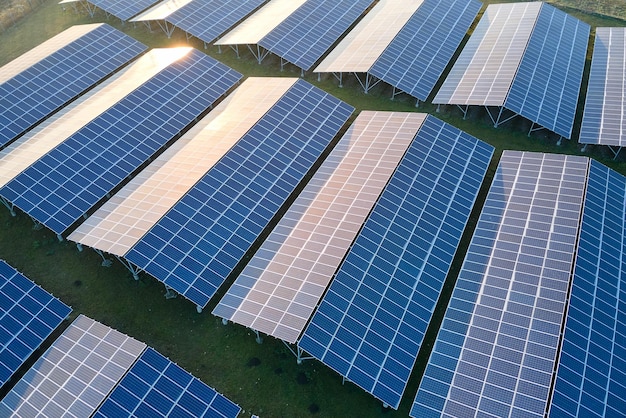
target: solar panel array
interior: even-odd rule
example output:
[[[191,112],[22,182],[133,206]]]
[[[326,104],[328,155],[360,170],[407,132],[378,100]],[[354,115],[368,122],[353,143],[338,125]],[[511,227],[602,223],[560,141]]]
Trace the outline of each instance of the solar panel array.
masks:
[[[481,7],[481,3],[477,1],[457,0],[425,0],[376,61],[369,71],[370,74],[399,89],[423,101],[427,99],[434,88],[437,81],[452,58]]]
[[[90,25],[91,30],[83,34],[51,54],[43,58],[0,85],[0,148],[7,144],[55,111],[146,50],[146,46],[108,25]]]
[[[299,342],[300,347],[393,408],[398,407],[445,279],[493,153],[493,147],[429,115],[362,229]]]
[[[260,6],[267,0],[206,0],[202,1],[194,1],[175,11],[164,19],[170,23],[187,33],[207,43],[211,43],[217,38],[231,28],[237,23]]]
[[[318,302],[352,242],[425,118],[426,114],[362,111],[358,117],[281,219],[214,310],[213,314],[292,343],[296,342]]]
[[[471,242],[411,411],[412,417],[493,416],[507,416],[544,417],[552,383],[577,240],[589,159],[583,157],[504,151]]]
[[[64,233],[68,228],[163,147],[206,110],[241,78],[240,74],[197,50],[190,49],[185,56],[159,73],[69,138],[24,171],[0,190],[1,196],[59,235]]]
[[[0,259],[0,387],[4,385],[29,357],[71,312],[71,308],[45,291],[5,262]]]
[[[147,348],[105,401],[94,414],[94,418],[143,417],[166,417],[193,418],[208,417],[235,418],[239,413],[241,408],[151,348]]]
[[[434,104],[448,104],[498,106],[504,105],[507,96],[543,3],[539,2],[525,2],[527,3],[490,4],[486,10],[433,101]]]
[[[146,345],[82,315],[80,315],[49,348],[0,402],[0,416],[9,416],[32,417],[38,416],[53,417],[71,417],[82,418],[91,416],[96,409],[144,350]]]
[[[549,416],[554,417],[621,417],[626,409],[626,319],[624,315],[626,300],[626,202],[626,178],[592,159],[590,167],[576,261],[565,329]]]
[[[257,44],[307,72],[324,54],[366,10],[373,2],[373,0],[308,0],[274,29]]]
[[[504,106],[508,109],[566,138],[571,137],[585,63],[590,31],[589,25],[554,7],[544,4],[539,15]]]
[[[119,101],[164,68],[185,53],[185,48],[168,48],[151,50],[63,108],[36,127],[0,151],[0,188],[6,184],[39,159],[80,129]]]
[[[298,80],[268,112],[127,254],[124,258],[203,308],[216,291],[271,220],[353,112],[353,108],[302,80]]]
[[[124,21],[126,21],[159,1],[157,0],[135,0],[131,1],[125,0],[90,0],[87,2],[101,9],[107,13],[117,17]]]
[[[608,28],[598,27],[596,29],[592,60],[582,124],[579,137],[579,142],[585,144],[597,144],[623,147],[626,143],[626,126],[623,116],[626,105],[624,98],[626,91],[626,86],[624,82],[626,78],[626,30],[622,28]]]
[[[294,78],[249,77],[233,92],[154,161],[143,170],[69,235],[68,239],[107,253],[123,257],[197,182],[281,97],[295,82]]]
[[[381,0],[375,5],[324,59],[315,69],[315,72],[329,72],[338,73],[345,72],[364,73],[369,71],[375,62],[411,17],[422,4],[424,0]]]

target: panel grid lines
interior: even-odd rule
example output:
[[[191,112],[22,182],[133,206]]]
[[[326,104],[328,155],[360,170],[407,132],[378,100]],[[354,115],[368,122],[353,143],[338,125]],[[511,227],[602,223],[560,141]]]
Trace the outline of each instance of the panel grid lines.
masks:
[[[154,4],[159,0],[135,0],[131,1],[125,0],[89,0],[88,3],[90,3],[101,9],[107,13],[119,18],[123,21],[126,21]]]
[[[4,385],[28,358],[71,312],[71,308],[45,291],[5,262],[0,259],[0,386]]]
[[[626,30],[622,28],[606,28],[598,27],[596,30],[591,67],[584,111],[579,139],[579,143],[588,144],[596,144],[612,146],[623,146],[626,142],[626,120],[624,116],[626,112],[626,102],[624,98],[626,89]]]
[[[393,408],[397,408],[403,393],[452,259],[492,154],[493,148],[429,115],[365,224],[299,342],[300,347]]]
[[[296,341],[346,252],[425,118],[423,114],[363,111],[359,116],[273,230],[213,312],[216,315],[292,343]]]
[[[551,387],[578,231],[588,162],[586,158],[505,151],[481,214],[412,409],[411,416],[423,417],[489,414],[500,416],[544,416]]]
[[[270,110],[168,213],[126,254],[125,258],[200,306],[204,307],[217,289],[220,286],[333,138],[354,109],[300,79]]]
[[[29,67],[0,85],[0,124],[3,128],[0,132],[0,148],[7,144],[71,100],[143,52],[146,46],[106,24],[102,24]]]
[[[262,47],[307,72],[365,11],[373,2],[373,0],[309,0],[282,22],[258,43]]]
[[[170,141],[236,83],[241,78],[240,74],[196,50],[190,50],[187,55],[168,67],[99,116],[24,171],[0,190],[3,197],[58,234],[63,233],[134,171]]]

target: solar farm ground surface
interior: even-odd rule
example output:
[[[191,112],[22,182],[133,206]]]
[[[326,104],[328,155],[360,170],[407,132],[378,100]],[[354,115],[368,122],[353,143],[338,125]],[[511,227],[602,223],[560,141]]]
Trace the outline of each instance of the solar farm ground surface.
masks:
[[[50,231],[32,231],[32,221],[23,214],[13,218],[7,210],[0,210],[0,256],[74,309],[72,316],[82,313],[147,343],[243,407],[242,417],[249,417],[251,413],[272,417],[323,417],[350,416],[394,418],[407,416],[427,357],[421,353],[398,411],[384,410],[380,402],[350,382],[342,385],[340,376],[318,362],[308,361],[299,366],[281,342],[268,337],[262,345],[257,345],[251,332],[240,326],[222,326],[220,320],[209,313],[213,306],[209,304],[204,314],[198,315],[192,304],[182,298],[165,301],[162,284],[145,276],[135,282],[125,268],[116,262],[111,268],[100,267],[100,257],[92,251],[77,252],[73,244],[58,241]],[[557,147],[556,139],[540,131],[528,139],[526,122],[517,120],[495,130],[486,115],[479,112],[463,120],[461,113],[451,108],[440,113],[428,102],[416,109],[414,100],[405,95],[389,101],[391,92],[380,86],[365,96],[353,82],[339,88],[332,77],[317,81],[316,75],[306,74],[305,79],[360,109],[428,112],[495,146],[496,153],[485,184],[489,184],[501,151],[507,149],[579,154],[579,147],[574,140]],[[53,0],[48,0],[34,13],[9,30],[0,34],[0,66],[71,25],[106,21],[104,14],[97,14],[93,20],[85,14],[76,14],[70,7],[65,11]],[[299,76],[300,70],[288,65],[282,74],[273,56],[259,66],[253,56],[243,54],[239,61],[233,52],[223,47],[220,55],[215,47],[204,50],[200,42],[194,40],[190,43],[247,76]],[[151,47],[160,47],[187,44],[184,33],[176,32],[170,40],[161,32],[150,33],[144,26],[122,25],[112,19],[109,23]],[[596,147],[586,154],[625,174],[626,162],[612,162],[613,155]],[[624,21],[583,14],[565,10],[593,26],[626,26]],[[457,256],[445,285],[443,299],[447,301],[462,259]],[[477,211],[471,219],[460,248],[467,246],[477,215]],[[481,205],[487,190],[484,186],[477,207]],[[435,311],[435,318],[441,318],[444,306]],[[431,331],[426,338],[432,340],[436,334]]]

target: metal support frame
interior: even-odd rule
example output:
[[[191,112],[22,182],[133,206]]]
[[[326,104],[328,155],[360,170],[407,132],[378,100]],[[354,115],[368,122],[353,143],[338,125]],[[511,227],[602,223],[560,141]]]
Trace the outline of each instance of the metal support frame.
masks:
[[[86,1],[81,1],[81,2],[87,11],[91,18],[94,18],[95,14],[95,13],[97,10],[97,6],[93,5],[87,1],[85,0]]]
[[[533,131],[534,132],[540,130],[545,129],[543,126],[539,125],[538,125],[534,122],[532,122],[531,127],[528,133],[528,136],[529,138]],[[560,139],[559,141],[559,146],[560,144]]]
[[[4,198],[5,197],[0,196],[0,201],[10,212],[11,216],[15,217],[16,216],[15,207],[11,202]]]
[[[338,80],[339,84],[338,85],[339,88],[343,88],[343,73],[341,72],[337,73],[333,72],[334,73],[330,73]],[[319,77],[320,73],[318,73],[318,80],[319,82]]]
[[[102,259],[101,266],[105,267],[109,267],[112,266],[112,260],[106,258],[103,252],[100,250],[94,248],[94,250]]]
[[[310,360],[315,359],[314,357],[310,356],[305,356],[303,355],[304,351],[297,345],[295,346],[295,350],[290,344],[283,340],[281,340],[283,343],[287,348],[296,358],[297,364],[300,365],[305,360]]]
[[[581,150],[581,152],[586,152],[589,144],[584,144],[584,145]]]
[[[609,149],[613,152],[614,156],[613,160],[616,160],[619,154],[622,149],[622,147],[616,146],[608,146]]]
[[[263,48],[260,45],[256,44],[256,52],[253,48],[251,44],[247,44],[248,49],[249,49],[252,54],[257,60],[258,64],[261,64],[264,59],[270,54],[270,51]]]
[[[363,80],[359,77],[359,73],[354,72],[353,74],[354,74],[362,88],[363,88],[365,94],[368,94],[370,90],[380,82],[380,79],[377,78],[373,76],[369,73],[365,73],[365,76]]]
[[[140,269],[130,263],[130,262],[119,256],[115,257],[130,271],[132,275],[135,280],[139,280],[139,275]]]
[[[236,53],[236,57],[239,59],[240,58],[239,47],[238,45],[230,45],[230,48]]]
[[[164,295],[166,299],[173,299],[177,297],[177,292],[172,288],[167,285],[164,285],[164,286],[166,290],[165,295]]]
[[[43,224],[39,222],[39,221],[34,218],[31,217],[31,221],[32,220],[34,224],[32,228],[34,230],[41,230],[43,228]]]
[[[463,120],[465,120],[466,119],[469,108],[469,105],[461,106],[463,105],[457,105],[458,108],[462,111],[463,115]]]
[[[171,38],[172,35],[175,28],[175,26],[171,25],[166,21],[164,20],[162,21],[158,20],[157,23],[165,33],[168,39]]]
[[[503,106],[498,107],[497,115],[494,119],[494,117],[488,106],[485,106],[486,111],[494,125],[495,128],[497,128],[501,125],[511,120],[517,116],[519,115],[515,114],[507,118],[503,119],[502,120],[502,116],[505,109]]]

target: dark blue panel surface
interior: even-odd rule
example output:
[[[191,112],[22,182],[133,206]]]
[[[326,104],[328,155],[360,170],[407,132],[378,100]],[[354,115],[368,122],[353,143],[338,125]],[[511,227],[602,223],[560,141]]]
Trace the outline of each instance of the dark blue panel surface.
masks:
[[[286,19],[260,41],[259,45],[289,62],[306,71],[310,69],[363,13],[372,4],[374,0],[308,0]]]
[[[590,30],[589,25],[545,3],[542,8],[504,106],[524,117],[566,138],[571,137],[582,79]]]
[[[451,262],[493,153],[491,146],[429,115],[364,225],[299,343],[300,347],[395,409],[399,404]]]
[[[423,101],[427,99],[445,68],[448,64],[476,16],[481,7],[481,3],[473,0],[426,0],[409,20],[375,63],[370,71],[372,75],[401,90]]]
[[[169,66],[84,127],[24,171],[0,190],[0,195],[58,234],[62,233],[149,159],[206,110],[241,78],[240,74],[197,50],[191,50],[189,54]]]
[[[353,108],[304,81],[299,80],[288,91],[263,117],[124,257],[201,307],[206,304],[297,186],[352,113]]]
[[[131,0],[133,1],[125,0],[89,0],[89,3],[93,4],[107,13],[117,17],[122,20],[126,21],[158,2],[158,0]]]
[[[0,260],[0,387],[5,384],[16,371],[41,344],[71,312],[71,308],[52,296],[13,268],[4,261]]]
[[[166,18],[165,20],[173,25],[207,43],[211,43],[260,6],[267,0],[205,0],[201,1],[193,1],[179,9]]]
[[[144,418],[163,417],[194,418],[207,417],[234,418],[240,413],[240,407],[175,364],[151,348],[147,348],[95,413],[94,418],[108,418],[131,417]]]
[[[108,25],[103,24],[38,62],[0,85],[0,148],[7,144],[42,120],[146,50],[146,46]]]
[[[626,257],[626,177],[592,160],[590,169],[576,262],[564,337],[549,417],[622,417],[626,409],[626,344]]]

